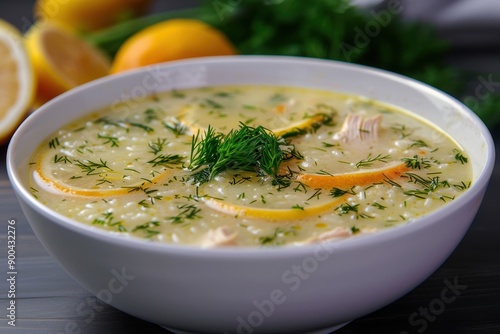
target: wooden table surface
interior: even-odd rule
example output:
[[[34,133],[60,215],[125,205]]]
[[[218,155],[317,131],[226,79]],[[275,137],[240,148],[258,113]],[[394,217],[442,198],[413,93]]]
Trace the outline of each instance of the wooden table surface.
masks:
[[[0,276],[0,333],[43,333],[47,334],[76,333],[90,334],[169,333],[166,330],[128,315],[100,302],[75,282],[44,249],[32,231],[16,199],[8,179],[5,166],[7,145],[0,146]],[[500,193],[500,163],[498,158],[491,182],[484,201],[471,228],[456,250],[438,270],[418,287],[395,302],[373,313],[352,322],[336,332],[337,334],[388,333],[398,334],[407,333],[500,333],[500,221],[498,217]],[[16,255],[17,267],[16,296],[17,316],[16,327],[9,326],[6,317],[8,304],[7,263],[7,225],[9,220],[15,220],[17,236]],[[33,1],[23,0],[3,0],[0,4],[0,18],[6,19],[24,30],[30,21]],[[443,304],[441,294],[450,282],[460,285],[456,300]],[[163,1],[158,9],[172,8],[179,5],[179,1]],[[493,134],[497,148],[500,147],[500,130],[494,130]],[[496,156],[500,156],[499,148]],[[183,6],[190,1],[184,1]]]

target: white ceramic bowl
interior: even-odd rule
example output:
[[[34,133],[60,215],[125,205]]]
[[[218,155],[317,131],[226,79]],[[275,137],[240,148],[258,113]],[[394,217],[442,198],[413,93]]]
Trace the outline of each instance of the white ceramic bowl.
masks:
[[[482,199],[494,165],[494,146],[488,130],[472,112],[456,100],[430,87],[398,75],[361,66],[329,61],[284,57],[257,57],[238,56],[187,60],[156,66],[98,80],[68,92],[48,103],[32,114],[18,129],[11,141],[8,152],[8,173],[26,216],[41,242],[75,280],[105,302],[129,314],[180,332],[209,333],[287,333],[324,332],[384,306],[410,291],[436,270],[457,246],[472,222]],[[255,248],[227,249],[199,249],[191,247],[160,244],[112,235],[74,221],[52,211],[34,199],[29,190],[27,168],[30,157],[42,139],[60,127],[85,114],[110,104],[120,108],[128,98],[141,99],[148,93],[199,86],[230,84],[266,84],[303,86],[358,94],[386,102],[412,111],[450,133],[465,149],[473,166],[474,175],[472,187],[463,195],[443,208],[411,223],[366,236],[330,243],[292,248],[265,249]]]

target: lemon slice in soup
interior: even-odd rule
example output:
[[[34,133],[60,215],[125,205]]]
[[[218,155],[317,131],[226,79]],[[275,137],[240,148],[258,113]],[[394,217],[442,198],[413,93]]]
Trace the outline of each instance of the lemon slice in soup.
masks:
[[[190,100],[179,109],[176,116],[193,134],[207,129],[209,125],[218,131],[224,133],[239,127],[241,123],[253,127],[262,125],[279,135],[294,131],[298,132],[309,129],[325,120],[333,110],[325,110],[324,106],[320,104],[315,105],[305,104],[298,101],[292,96],[283,96],[277,93],[270,95],[260,95],[250,92],[235,91],[223,92],[215,90],[208,90],[195,100]],[[252,104],[242,104],[242,101],[252,101]]]
[[[321,195],[322,189],[305,189],[298,183],[291,186],[301,190],[282,192],[269,180],[263,180],[254,174],[245,172],[225,172],[216,177],[214,181],[201,186],[199,193],[204,199],[205,204],[213,209],[230,215],[264,219],[274,221],[301,219],[313,216],[317,216],[335,208],[344,199],[340,197],[336,198]]]
[[[205,204],[215,210],[231,215],[265,219],[271,221],[278,221],[302,219],[313,216],[317,216],[335,208],[342,201],[338,199],[329,201],[321,204],[308,207],[303,207],[298,204],[294,205],[289,209],[279,209],[259,208],[234,204],[222,200],[211,198],[205,199]]]
[[[91,196],[102,197],[127,194],[147,187],[152,184],[156,183],[174,171],[174,169],[182,164],[183,157],[176,155],[159,155],[154,158],[145,156],[144,152],[126,157],[117,151],[109,150],[100,151],[76,147],[76,149],[67,148],[57,149],[49,149],[39,156],[34,174],[34,178],[39,185],[49,191],[79,196]],[[141,155],[141,159],[135,157]]]
[[[322,174],[301,174],[296,177],[297,181],[301,182],[308,186],[315,188],[339,188],[348,189],[354,186],[362,186],[399,178],[402,174],[411,169],[404,163],[396,161],[382,167],[378,168],[365,169],[353,172],[345,173],[324,175]]]

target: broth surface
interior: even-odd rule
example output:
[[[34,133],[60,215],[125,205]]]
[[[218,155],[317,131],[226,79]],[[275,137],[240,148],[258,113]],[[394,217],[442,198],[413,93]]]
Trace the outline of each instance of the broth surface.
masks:
[[[405,111],[360,97],[304,88],[265,86],[227,86],[166,92],[137,101],[128,101],[97,111],[49,136],[31,159],[30,168],[32,194],[46,206],[80,222],[115,233],[164,243],[197,245],[201,247],[299,245],[346,238],[408,223],[451,202],[469,188],[472,180],[472,167],[461,147],[442,131]],[[226,168],[206,179],[212,165],[193,166],[195,144],[209,137],[209,128],[229,143],[230,134],[241,134],[243,130],[261,130],[270,137],[251,137],[246,143],[230,146],[227,161],[219,161]],[[265,159],[273,155],[255,143],[262,138],[279,145],[282,160],[276,173],[265,172]],[[253,165],[243,169],[231,169],[233,148]],[[257,152],[263,161],[251,161]],[[206,140],[203,152],[211,152]]]

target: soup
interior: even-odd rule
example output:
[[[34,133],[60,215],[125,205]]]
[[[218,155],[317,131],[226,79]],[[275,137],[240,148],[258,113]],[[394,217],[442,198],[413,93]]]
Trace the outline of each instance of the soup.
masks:
[[[411,221],[438,209],[455,199],[470,187],[473,173],[466,154],[455,141],[439,129],[410,113],[366,98],[306,88],[265,86],[229,86],[200,88],[160,93],[139,101],[128,101],[97,111],[49,136],[32,158],[30,168],[32,194],[46,206],[74,220],[121,235],[147,239],[151,241],[205,247],[303,245],[372,233]]]

